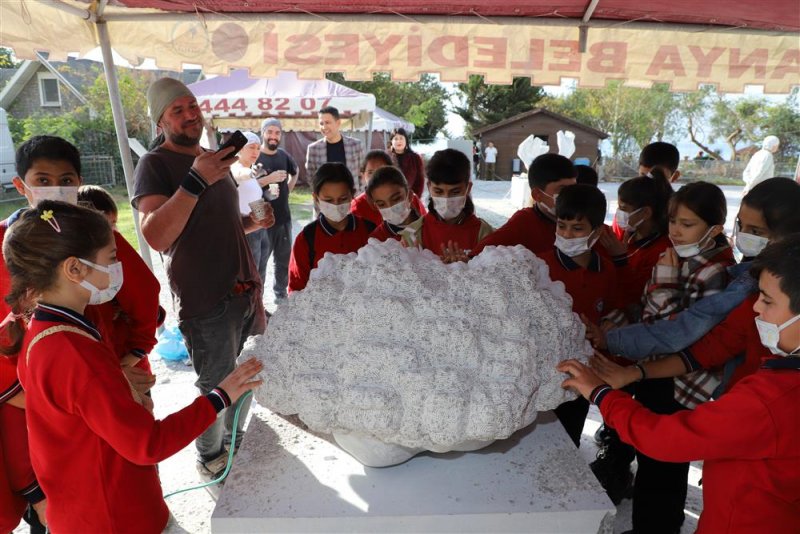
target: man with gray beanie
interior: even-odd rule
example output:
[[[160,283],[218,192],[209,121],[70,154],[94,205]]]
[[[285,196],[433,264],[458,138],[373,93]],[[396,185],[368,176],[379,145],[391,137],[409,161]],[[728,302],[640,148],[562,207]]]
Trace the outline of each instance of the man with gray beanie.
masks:
[[[249,244],[266,292],[268,284],[266,277],[266,266],[271,254],[274,259],[274,280],[273,289],[276,303],[280,304],[286,300],[287,296],[289,262],[293,243],[291,215],[289,205],[289,194],[295,186],[298,175],[298,166],[290,155],[279,146],[282,136],[282,124],[276,117],[263,120],[261,127],[261,150],[255,164],[261,167],[263,175],[258,181],[264,192],[265,199],[270,201],[275,217],[275,224],[270,228],[248,234],[247,239]],[[278,193],[277,198],[269,192],[269,184],[278,184]]]
[[[147,94],[150,115],[164,136],[164,142],[143,155],[136,167],[134,195],[130,203],[140,212],[142,233],[149,246],[166,255],[165,265],[181,329],[197,376],[196,385],[204,395],[210,393],[234,367],[244,342],[249,335],[263,333],[265,322],[261,283],[244,232],[272,226],[274,219],[270,209],[264,219],[242,218],[239,213],[237,188],[229,169],[236,158],[226,159],[233,151],[233,147],[217,152],[206,151],[198,145],[203,132],[203,117],[195,97],[182,82],[169,78],[161,78],[150,85]],[[205,479],[216,478],[226,466],[225,441],[230,441],[234,412],[232,407],[222,411],[216,422],[195,441],[198,454],[197,468]],[[244,406],[239,422],[243,425],[248,406]]]

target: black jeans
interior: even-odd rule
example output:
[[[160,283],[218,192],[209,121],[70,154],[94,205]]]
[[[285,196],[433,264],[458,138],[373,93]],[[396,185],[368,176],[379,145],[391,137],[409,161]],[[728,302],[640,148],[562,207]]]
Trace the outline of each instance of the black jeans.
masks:
[[[649,457],[637,450],[636,454],[638,465],[634,485],[632,525],[635,533],[672,534],[678,532],[684,520],[684,510],[687,493],[689,463],[662,462]],[[637,385],[636,399],[653,412],[660,414],[673,414],[685,408],[674,400],[674,382],[671,378],[645,380]]]

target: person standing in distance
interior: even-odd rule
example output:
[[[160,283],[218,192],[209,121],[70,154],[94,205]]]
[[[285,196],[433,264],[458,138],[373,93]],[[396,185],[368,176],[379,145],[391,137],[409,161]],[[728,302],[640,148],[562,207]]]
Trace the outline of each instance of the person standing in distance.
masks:
[[[743,172],[743,179],[745,183],[745,187],[743,191],[745,195],[754,187],[764,180],[775,177],[775,167],[773,154],[777,152],[780,144],[779,138],[773,135],[764,138],[761,149],[754,153]]]
[[[363,143],[357,139],[340,134],[341,123],[340,114],[336,107],[328,106],[319,110],[319,125],[323,138],[308,145],[305,165],[308,179],[313,178],[321,165],[330,162],[337,162],[345,164],[353,176],[359,176],[360,168],[365,155],[365,149]],[[356,186],[358,192],[363,192],[363,187],[359,182]]]
[[[143,155],[136,167],[134,193],[131,203],[140,213],[143,237],[151,247],[166,255],[166,269],[179,319],[179,324],[198,377],[195,385],[206,395],[233,369],[244,342],[249,335],[262,333],[265,325],[264,309],[261,298],[262,285],[244,232],[273,226],[274,217],[269,207],[265,219],[242,218],[239,212],[236,184],[230,172],[232,147],[216,152],[206,151],[198,144],[203,132],[203,117],[195,97],[182,82],[170,78],[162,78],[152,83],[146,93],[150,115],[164,135],[164,143]],[[227,410],[195,441],[198,455],[197,468],[203,478],[214,478],[223,471],[226,463],[225,442],[231,439],[234,409]],[[244,422],[248,406],[244,406],[240,426]]]
[[[274,280],[273,289],[276,303],[281,304],[287,297],[289,265],[292,245],[292,223],[289,205],[289,195],[296,185],[298,174],[297,164],[289,154],[279,146],[282,136],[282,124],[276,117],[263,120],[261,128],[262,143],[256,164],[264,175],[257,180],[265,193],[265,199],[271,203],[276,223],[266,231],[248,234],[247,238],[266,291],[267,284],[266,275],[266,265],[271,254],[274,259]],[[277,184],[278,193],[277,197],[269,193],[270,184]]]
[[[484,179],[489,180],[495,180],[495,173],[497,153],[497,149],[494,145],[493,142],[489,141],[487,146],[484,151],[485,173]]]

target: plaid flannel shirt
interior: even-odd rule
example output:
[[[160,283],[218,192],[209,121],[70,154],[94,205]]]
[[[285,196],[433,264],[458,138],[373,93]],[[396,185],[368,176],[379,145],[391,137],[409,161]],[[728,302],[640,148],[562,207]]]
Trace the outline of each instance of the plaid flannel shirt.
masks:
[[[363,143],[358,139],[342,135],[344,145],[346,164],[354,178],[357,191],[362,193],[364,188],[360,179],[360,168],[365,156],[365,151]],[[327,162],[327,147],[325,137],[312,143],[307,148],[306,163],[307,179],[311,182],[318,168]]]
[[[720,246],[714,243],[697,255],[682,261],[678,267],[659,265],[654,266],[652,277],[645,288],[643,318],[646,323],[668,318],[672,315],[689,307],[700,299],[721,292],[726,286],[729,280],[728,267],[734,263],[729,244]],[[721,371],[698,370],[675,378],[675,400],[687,408],[693,409],[700,404],[709,400],[721,381]]]

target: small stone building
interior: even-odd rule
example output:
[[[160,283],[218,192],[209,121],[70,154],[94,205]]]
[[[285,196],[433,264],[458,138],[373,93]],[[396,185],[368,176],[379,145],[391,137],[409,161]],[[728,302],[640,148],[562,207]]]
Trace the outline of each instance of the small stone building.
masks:
[[[576,151],[570,159],[587,158],[593,165],[599,156],[599,142],[608,137],[608,134],[556,113],[540,108],[536,108],[530,111],[519,114],[492,125],[475,130],[473,134],[481,143],[481,147],[485,148],[492,141],[498,150],[495,174],[501,178],[508,179],[513,175],[525,170],[524,165],[517,169],[513,169],[513,160],[518,158],[517,153],[518,146],[531,134],[535,135],[548,143],[552,153],[558,153],[557,134],[558,130],[571,131],[575,134]]]

